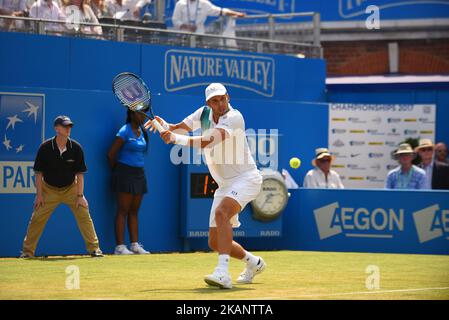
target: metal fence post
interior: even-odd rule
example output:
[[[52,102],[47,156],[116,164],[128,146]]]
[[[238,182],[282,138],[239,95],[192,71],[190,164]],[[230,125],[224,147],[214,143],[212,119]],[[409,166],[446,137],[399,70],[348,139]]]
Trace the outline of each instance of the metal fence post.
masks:
[[[37,30],[38,34],[45,34],[45,26],[44,22],[40,21],[37,21]]]
[[[268,18],[269,26],[269,39],[273,40],[274,39],[275,31],[275,22],[274,17],[270,14]]]
[[[320,14],[318,13],[314,13],[313,18],[313,44],[316,46],[320,46],[320,34],[321,30],[320,19]]]
[[[123,42],[124,40],[124,31],[126,31],[122,28],[117,28],[116,31],[116,40],[120,42]]]
[[[195,48],[196,46],[196,36],[193,34],[189,36],[190,47]]]

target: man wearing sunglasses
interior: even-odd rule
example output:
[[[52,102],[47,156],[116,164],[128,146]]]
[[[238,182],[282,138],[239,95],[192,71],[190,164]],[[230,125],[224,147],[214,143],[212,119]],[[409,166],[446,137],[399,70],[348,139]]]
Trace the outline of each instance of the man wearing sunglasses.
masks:
[[[312,163],[315,168],[309,171],[306,175],[304,182],[304,188],[325,188],[340,189],[344,188],[338,173],[330,169],[333,161],[334,160],[334,156],[330,154],[328,148],[319,148],[315,150],[316,156]]]
[[[426,189],[449,189],[449,165],[445,163],[434,160],[434,151],[435,147],[430,139],[421,139],[418,146],[414,149],[419,155],[422,161],[419,166],[426,172],[426,177],[424,187]]]

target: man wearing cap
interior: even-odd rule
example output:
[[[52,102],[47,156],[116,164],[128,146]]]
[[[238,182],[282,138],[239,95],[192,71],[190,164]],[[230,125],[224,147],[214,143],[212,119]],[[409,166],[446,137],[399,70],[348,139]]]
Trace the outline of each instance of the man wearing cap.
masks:
[[[334,161],[334,156],[332,156],[327,148],[319,148],[315,150],[316,156],[314,160],[313,158],[312,165],[316,167],[309,171],[306,175],[304,181],[304,188],[322,188],[339,189],[343,189],[344,187],[338,174],[338,173],[330,169],[333,161]]]
[[[419,167],[425,171],[426,175],[425,185],[424,188],[427,189],[449,189],[449,165],[445,163],[439,162],[434,159],[434,151],[435,147],[430,139],[421,139],[418,146],[414,149],[419,155],[422,161]]]
[[[232,288],[232,283],[229,273],[229,261],[231,257],[241,260],[246,263],[246,268],[237,279],[237,283],[251,283],[255,275],[263,271],[266,265],[263,259],[243,249],[241,245],[233,240],[232,228],[236,228],[240,226],[238,215],[246,205],[257,197],[261,189],[262,177],[256,166],[248,145],[245,132],[245,124],[242,114],[229,104],[230,98],[225,87],[219,83],[212,83],[206,88],[205,93],[207,106],[201,107],[178,124],[167,124],[163,119],[156,117],[159,122],[168,129],[160,134],[165,143],[172,143],[184,146],[198,147],[204,150],[206,163],[213,178],[217,183],[219,187],[215,192],[209,220],[209,247],[219,254],[218,265],[213,273],[205,277],[204,281],[210,285],[222,288]],[[172,132],[181,128],[187,133],[201,128],[201,136],[192,136]]]
[[[400,144],[399,149],[395,151],[394,156],[398,161],[400,165],[396,168],[390,171],[387,176],[386,187],[388,189],[424,189],[425,187],[426,174],[424,170],[412,164],[412,162],[416,156],[416,154],[412,148],[408,143],[403,143],[405,144]]]
[[[68,116],[58,116],[54,122],[56,136],[43,142],[39,148],[34,164],[35,181],[37,192],[34,204],[34,210],[30,220],[23,244],[21,258],[34,257],[37,244],[48,220],[56,207],[62,203],[68,205],[74,214],[88,251],[91,256],[96,257],[102,256],[98,240],[88,208],[88,204],[84,194],[84,174],[87,170],[81,145],[74,140],[70,139],[70,135],[73,123]]]

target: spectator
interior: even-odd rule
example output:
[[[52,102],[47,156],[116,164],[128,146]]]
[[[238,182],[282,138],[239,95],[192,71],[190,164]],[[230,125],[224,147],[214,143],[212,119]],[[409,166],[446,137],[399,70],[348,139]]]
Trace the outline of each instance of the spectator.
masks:
[[[311,162],[315,168],[309,171],[306,175],[304,182],[304,188],[322,188],[339,189],[343,189],[344,187],[338,174],[338,173],[330,169],[335,157],[330,154],[327,148],[317,148],[316,151],[316,158]]]
[[[29,16],[32,18],[39,19],[58,20],[63,21],[65,20],[65,16],[56,2],[52,0],[37,0],[32,6],[30,10]],[[45,23],[45,31],[56,32],[61,32],[66,30],[63,23]]]
[[[442,142],[438,143],[437,143],[435,147],[435,156],[437,161],[442,162],[449,164],[448,153],[448,149],[446,144]]]
[[[89,23],[99,24],[99,22],[92,9],[87,3],[88,0],[72,0],[72,4],[78,7],[80,11],[80,22]],[[80,28],[81,32],[85,34],[89,34],[102,35],[102,30],[101,26],[82,25]]]
[[[422,161],[419,166],[425,171],[426,175],[425,189],[449,189],[449,165],[445,163],[434,161],[434,151],[435,147],[430,139],[421,139],[418,146],[414,149],[419,155]]]
[[[87,170],[84,159],[84,154],[81,145],[70,137],[73,124],[68,116],[58,116],[54,122],[54,128],[56,132],[56,136],[42,143],[38,150],[34,164],[35,178],[37,192],[34,204],[34,211],[31,217],[23,244],[21,258],[34,257],[37,244],[48,220],[56,207],[61,204],[67,204],[75,216],[89,254],[94,257],[104,256],[99,248],[99,243],[89,211],[87,201],[84,195],[84,174]]]
[[[117,19],[124,20],[130,20],[139,21],[141,20],[140,15],[141,10],[146,4],[150,4],[152,0],[106,0],[106,8],[107,16]]]
[[[390,171],[387,176],[386,187],[388,189],[424,189],[425,185],[426,175],[424,170],[412,164],[412,162],[416,156],[416,155],[409,143],[401,144],[394,154],[400,165],[396,168]]]
[[[0,0],[0,15],[5,15],[9,16],[20,17],[24,16],[26,9],[26,4],[25,0]],[[0,27],[7,29],[9,29],[13,27],[18,28],[23,28],[24,24],[22,20],[16,20],[16,21],[8,19],[8,20],[4,19],[0,19]]]
[[[105,5],[105,1],[103,0],[91,0],[90,5],[92,10],[97,18],[100,19],[103,17],[107,15],[106,7]]]
[[[223,15],[235,17],[242,17],[246,14],[225,8],[221,8],[214,5],[208,0],[179,0],[176,4],[172,17],[172,21],[175,28],[184,31],[195,32],[199,34],[204,34],[205,30],[205,22],[208,16],[219,16]]]

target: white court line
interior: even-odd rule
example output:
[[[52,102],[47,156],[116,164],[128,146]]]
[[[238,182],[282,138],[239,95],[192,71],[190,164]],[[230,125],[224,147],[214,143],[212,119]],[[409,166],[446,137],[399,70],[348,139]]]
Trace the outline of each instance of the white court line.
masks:
[[[303,295],[295,296],[295,298],[308,297],[318,297],[335,296],[350,295],[373,294],[391,293],[398,292],[413,292],[420,291],[443,290],[449,290],[449,287],[440,287],[438,288],[423,288],[409,289],[387,290],[374,290],[370,291],[354,292],[337,293],[327,294],[319,294]],[[263,297],[259,298],[256,298],[261,300],[282,299],[290,299],[292,298],[284,297]]]

